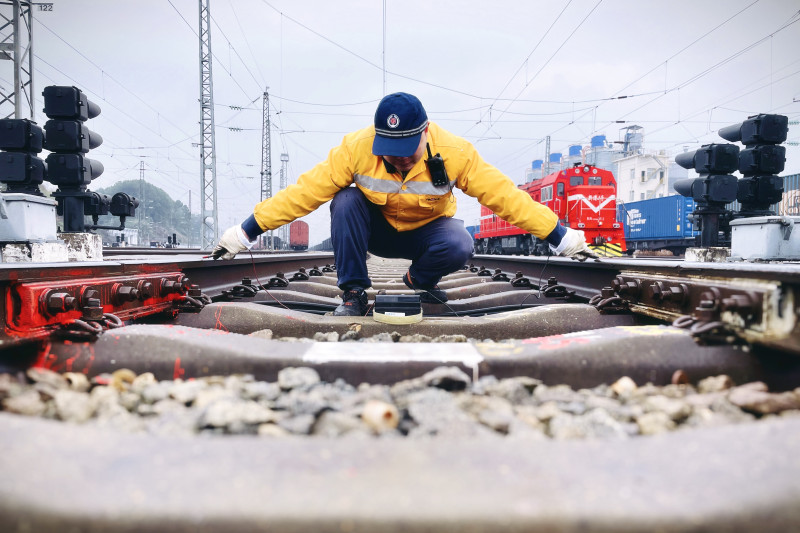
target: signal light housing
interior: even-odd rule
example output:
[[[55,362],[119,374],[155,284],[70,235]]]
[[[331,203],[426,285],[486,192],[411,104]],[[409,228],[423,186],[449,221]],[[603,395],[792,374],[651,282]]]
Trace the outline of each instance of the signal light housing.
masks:
[[[83,122],[91,118],[97,117],[101,111],[99,106],[90,101],[81,90],[75,87],[63,86],[47,86],[43,92],[45,106],[43,110],[47,117],[52,119],[73,120],[77,120]]]
[[[734,171],[738,168],[738,164],[739,148],[735,145],[723,144],[711,144],[703,146],[695,151],[678,154],[675,158],[675,162],[682,167],[688,169],[692,169],[701,174],[727,174]]]
[[[0,149],[6,151],[35,153],[37,154],[41,152],[43,147],[43,131],[36,123],[26,119],[2,119],[0,122]]]
[[[731,142],[740,142],[746,146],[761,144],[780,144],[786,141],[788,133],[788,117],[782,115],[768,114],[760,114],[749,117],[741,123],[726,127],[719,130],[718,134],[724,139]]]

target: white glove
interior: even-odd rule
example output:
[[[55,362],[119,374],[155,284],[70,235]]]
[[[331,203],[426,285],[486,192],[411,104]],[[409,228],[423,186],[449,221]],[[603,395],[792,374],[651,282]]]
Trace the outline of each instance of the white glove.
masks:
[[[584,232],[580,230],[574,230],[567,227],[566,232],[558,247],[550,246],[551,251],[556,254],[567,257],[584,261],[589,257],[598,258],[598,255],[586,245]]]
[[[236,254],[252,247],[254,243],[249,240],[240,225],[236,225],[227,229],[220,238],[219,242],[213,250],[211,255],[215,259],[221,258],[227,260],[234,258]]]

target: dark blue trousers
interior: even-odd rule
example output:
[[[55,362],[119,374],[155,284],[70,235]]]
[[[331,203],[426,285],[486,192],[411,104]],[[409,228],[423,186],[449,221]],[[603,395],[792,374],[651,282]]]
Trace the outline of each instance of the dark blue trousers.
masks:
[[[386,221],[378,206],[369,202],[359,188],[349,187],[338,192],[331,203],[331,235],[338,277],[338,285],[341,289],[366,288],[371,286],[366,264],[367,252],[386,258],[401,258],[413,260],[409,272],[420,288],[431,288],[445,275],[461,269],[473,254],[473,241],[461,220],[442,217],[414,230],[399,232]]]

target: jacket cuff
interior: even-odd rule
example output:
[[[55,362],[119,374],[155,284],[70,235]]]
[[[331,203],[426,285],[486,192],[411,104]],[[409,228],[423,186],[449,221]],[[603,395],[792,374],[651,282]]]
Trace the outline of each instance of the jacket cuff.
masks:
[[[554,247],[558,247],[561,243],[562,239],[566,233],[566,229],[558,222],[555,227],[551,232],[544,240]]]
[[[250,215],[241,225],[241,227],[244,231],[247,236],[251,241],[254,240],[265,231],[259,225],[256,220],[254,215]]]

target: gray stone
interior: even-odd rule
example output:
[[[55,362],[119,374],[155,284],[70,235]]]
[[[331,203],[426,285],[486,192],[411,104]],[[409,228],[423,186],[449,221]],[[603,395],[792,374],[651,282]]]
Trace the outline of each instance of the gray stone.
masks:
[[[141,398],[138,394],[128,391],[126,391],[119,394],[119,404],[127,410],[133,413],[141,403]]]
[[[642,435],[654,435],[667,432],[672,430],[676,427],[675,423],[666,413],[658,411],[646,413],[636,418],[636,422]]]
[[[295,389],[283,394],[274,403],[274,408],[287,411],[293,415],[297,415],[306,414],[315,415],[328,408],[332,407],[326,396],[325,391],[313,389],[310,391],[299,389]],[[335,407],[339,408],[338,403]]]
[[[511,426],[515,419],[514,407],[509,401],[503,398],[491,396],[479,396],[463,395],[456,400],[462,408],[484,425],[499,433],[507,434]]]
[[[551,401],[540,405],[541,406],[536,406],[531,409],[530,413],[542,422],[546,422],[563,413],[556,402]]]
[[[338,437],[349,433],[355,431],[367,432],[363,424],[358,418],[336,411],[324,411],[316,420],[311,433],[315,435],[330,437]]]
[[[278,425],[285,430],[293,434],[306,435],[310,433],[316,419],[314,415],[308,414],[302,414],[292,417],[284,418],[278,421]]]
[[[149,372],[145,372],[135,377],[131,383],[130,387],[130,391],[141,395],[144,390],[148,387],[157,383],[157,381],[153,373]]]
[[[622,424],[603,409],[597,408],[582,415],[575,416],[563,413],[552,418],[549,423],[548,430],[552,437],[559,440],[573,438],[602,438],[623,439],[629,436],[628,432]]]
[[[281,394],[281,387],[276,383],[272,383],[260,381],[246,384],[242,392],[242,397],[251,400],[275,401]]]
[[[85,393],[81,393],[69,390],[61,390],[56,393],[54,401],[58,417],[65,422],[79,423],[83,423],[90,419],[94,413],[93,404],[89,395]]]
[[[687,384],[669,384],[661,387],[661,394],[669,398],[678,399],[684,398],[689,395],[693,395],[697,392],[691,385]]]
[[[442,335],[438,336],[431,341],[437,343],[463,343],[467,342],[467,337],[463,335],[455,334],[457,335]]]
[[[199,390],[192,404],[193,407],[201,409],[221,399],[236,399],[236,394],[232,391],[226,389],[218,385],[214,384],[203,389]]]
[[[268,437],[284,437],[290,435],[288,431],[277,425],[273,423],[266,423],[258,426],[257,433],[259,436]]]
[[[56,389],[65,389],[69,388],[69,384],[66,378],[60,374],[44,368],[32,367],[27,370],[26,374],[30,379],[36,383],[40,383],[48,385]]]
[[[430,343],[433,339],[429,336],[421,334],[414,334],[412,335],[404,335],[399,338],[397,342],[406,343]]]
[[[206,427],[230,427],[240,423],[248,425],[257,425],[276,421],[277,417],[273,411],[253,401],[229,399],[230,398],[221,398],[206,407],[200,419],[201,426]]]
[[[702,380],[698,383],[698,390],[701,394],[719,392],[732,388],[734,384],[733,380],[728,375],[719,375],[706,378]]]
[[[408,414],[416,424],[409,432],[409,436],[416,437],[436,436],[461,437],[483,435],[489,435],[493,433],[480,424],[459,408],[452,395],[441,389],[433,388],[427,388],[408,396]]]
[[[531,399],[531,393],[543,383],[539,380],[526,377],[516,377],[514,378],[508,378],[484,384],[483,391],[487,394],[501,397],[514,404],[521,404]]]
[[[317,342],[338,342],[340,337],[338,332],[327,332],[326,333],[320,332],[314,333],[313,340]]]
[[[278,374],[278,384],[282,389],[286,390],[305,387],[309,387],[320,382],[320,377],[315,369],[307,367],[289,367],[281,370]]]
[[[169,397],[170,388],[174,385],[170,382],[165,381],[163,382],[158,382],[145,386],[141,393],[141,397],[143,402],[151,404]]]
[[[793,392],[773,393],[765,392],[744,387],[738,387],[731,390],[728,396],[728,400],[733,404],[747,411],[763,415],[768,414],[779,413],[786,410],[796,409],[800,408],[800,397]]]
[[[250,333],[249,336],[260,338],[266,340],[272,340],[273,336],[273,331],[270,329],[263,329]]]
[[[89,396],[94,411],[100,416],[107,413],[111,413],[116,411],[123,406],[120,405],[120,393],[112,387],[108,386],[96,386],[90,391]]]
[[[42,416],[46,411],[46,405],[37,390],[29,389],[11,397],[5,398],[2,403],[4,410],[14,413],[29,416]]]
[[[543,433],[547,426],[541,421],[537,415],[537,411],[541,408],[539,406],[525,405],[514,406],[515,413],[518,419],[533,429],[542,433]]]
[[[684,401],[670,398],[660,395],[655,395],[645,399],[643,403],[645,410],[649,412],[658,411],[665,413],[671,420],[678,422],[685,419],[692,413],[692,409],[690,405]]]
[[[486,375],[480,377],[477,381],[473,382],[471,389],[472,393],[481,395],[485,394],[489,394],[491,387],[497,384],[499,380],[496,376],[492,375]]]
[[[208,384],[200,380],[194,380],[186,381],[178,379],[171,383],[173,384],[167,388],[168,396],[181,403],[188,405],[194,402],[201,391],[207,389]]]
[[[0,374],[0,400],[17,395],[26,390],[26,386],[13,376],[10,374]]]
[[[566,402],[564,403],[577,401],[582,403],[585,399],[581,394],[573,390],[567,385],[560,385],[552,386],[540,385],[533,391],[533,395],[537,401],[544,403],[549,401]]]

